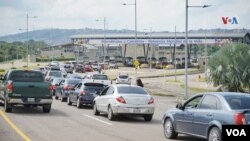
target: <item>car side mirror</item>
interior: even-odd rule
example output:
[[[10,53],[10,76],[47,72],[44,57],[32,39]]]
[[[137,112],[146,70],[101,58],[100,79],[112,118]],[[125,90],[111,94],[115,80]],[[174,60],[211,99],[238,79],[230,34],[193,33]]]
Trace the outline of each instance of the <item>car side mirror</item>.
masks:
[[[183,110],[183,105],[180,103],[179,102],[176,106],[176,108]]]

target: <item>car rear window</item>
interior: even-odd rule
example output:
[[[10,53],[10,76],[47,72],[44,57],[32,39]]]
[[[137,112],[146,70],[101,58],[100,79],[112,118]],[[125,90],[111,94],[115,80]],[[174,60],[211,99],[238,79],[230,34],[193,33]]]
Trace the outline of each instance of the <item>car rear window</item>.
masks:
[[[235,110],[240,109],[250,109],[250,96],[248,95],[231,95],[227,96],[224,96],[229,105],[230,105],[231,109]]]
[[[62,75],[60,71],[50,71],[49,76],[62,77]]]
[[[108,80],[108,79],[107,75],[93,75],[93,79],[100,80]]]
[[[147,93],[143,88],[139,87],[124,86],[119,86],[118,88],[117,86],[118,92],[118,93],[127,94],[147,94]]]
[[[15,72],[11,72],[10,76],[10,80],[14,81],[15,82],[42,82],[44,81],[43,74],[41,72],[35,71],[13,71]]]
[[[52,85],[53,84],[58,84],[63,80],[61,79],[55,79],[57,78],[53,79]]]
[[[123,79],[127,79],[129,77],[126,75],[120,75],[119,78]]]
[[[100,85],[90,84],[85,84],[84,90],[90,93],[95,93],[97,91],[101,92],[104,88],[104,85]]]
[[[68,81],[67,79],[65,83],[70,85],[74,85],[80,82],[82,80],[74,79],[68,79]]]

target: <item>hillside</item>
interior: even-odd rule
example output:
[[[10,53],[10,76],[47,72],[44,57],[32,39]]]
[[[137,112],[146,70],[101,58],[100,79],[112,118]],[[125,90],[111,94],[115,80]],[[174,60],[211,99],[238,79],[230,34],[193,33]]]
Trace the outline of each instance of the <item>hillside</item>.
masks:
[[[80,34],[103,34],[103,29],[96,29],[86,28],[84,29],[47,29],[31,31],[29,33],[29,39],[32,40],[30,39],[37,41],[43,41],[50,45],[54,45],[59,44],[66,43],[70,42],[70,36]],[[199,29],[197,30],[191,30],[188,32],[193,33],[197,33],[212,32],[219,33],[217,32],[229,33],[246,32],[250,32],[250,30],[248,29]],[[4,36],[0,37],[0,41],[12,42],[15,41],[25,41],[27,40],[27,36],[26,32],[24,32],[22,33]],[[109,34],[128,33],[134,33],[134,31],[132,30],[107,30],[106,33]],[[158,32],[161,33],[166,33],[169,31],[161,31],[163,32]],[[137,32],[140,33],[144,33],[142,32]]]

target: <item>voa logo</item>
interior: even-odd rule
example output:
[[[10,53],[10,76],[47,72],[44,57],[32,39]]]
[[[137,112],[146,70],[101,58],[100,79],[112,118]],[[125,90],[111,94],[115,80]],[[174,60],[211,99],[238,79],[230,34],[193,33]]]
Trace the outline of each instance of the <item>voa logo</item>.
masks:
[[[238,130],[240,129],[226,129],[227,136],[232,136],[230,135],[237,136],[246,136],[246,133],[244,129]]]
[[[238,24],[238,18],[236,17],[230,17],[232,18],[228,17],[222,17],[222,20],[223,24],[227,25],[228,24]]]

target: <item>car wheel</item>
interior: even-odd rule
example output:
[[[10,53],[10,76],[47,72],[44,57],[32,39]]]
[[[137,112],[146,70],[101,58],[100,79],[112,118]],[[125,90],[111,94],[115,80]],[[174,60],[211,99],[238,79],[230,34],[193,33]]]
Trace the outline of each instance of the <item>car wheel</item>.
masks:
[[[115,117],[112,110],[111,106],[109,106],[108,109],[108,119],[112,121],[115,120]]]
[[[145,115],[144,118],[144,120],[149,122],[150,121],[152,120],[153,115]]]
[[[100,115],[100,113],[97,108],[96,104],[94,102],[93,107],[93,111],[94,115]]]
[[[72,105],[72,101],[71,103],[70,98],[69,96],[67,99],[67,105]]]
[[[5,98],[4,108],[5,112],[9,112],[8,113],[12,111],[12,109],[10,105]]]
[[[77,108],[81,108],[82,106],[80,102],[80,98],[78,98],[77,101],[76,106]]]
[[[61,99],[61,102],[65,102],[65,98],[63,96]]]
[[[216,127],[212,127],[214,128],[210,129],[208,139],[208,141],[221,141],[221,137],[220,130]]]
[[[169,118],[165,120],[164,125],[164,134],[166,138],[171,139],[176,139],[178,135],[178,134],[179,133],[175,132],[171,119],[169,119]]]
[[[45,113],[49,113],[51,109],[51,105],[44,105],[43,108],[43,112]]]

